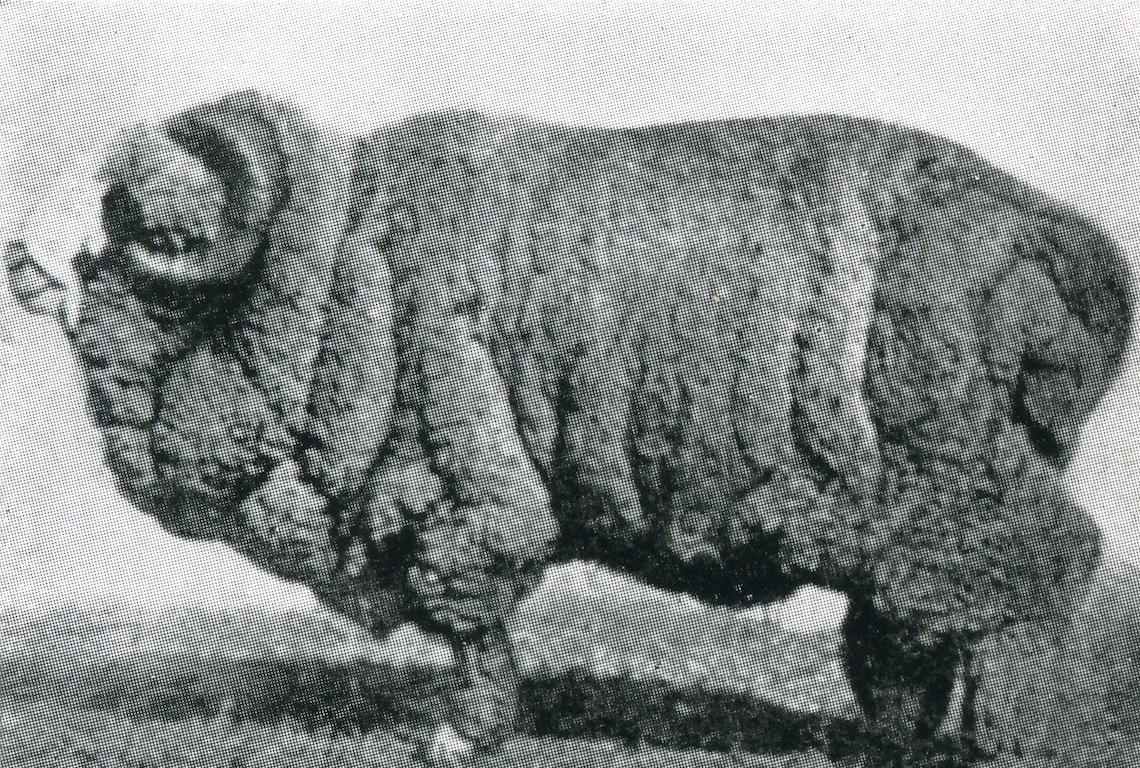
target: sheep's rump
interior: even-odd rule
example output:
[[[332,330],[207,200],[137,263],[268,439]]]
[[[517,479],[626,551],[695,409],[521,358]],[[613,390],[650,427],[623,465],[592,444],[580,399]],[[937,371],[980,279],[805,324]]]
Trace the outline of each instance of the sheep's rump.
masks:
[[[746,603],[764,593],[767,581],[814,582],[873,595],[882,611],[932,631],[978,632],[1061,608],[1096,560],[1099,537],[1090,517],[1068,500],[1059,477],[1085,422],[1117,371],[1132,317],[1121,255],[1098,229],[945,140],[872,122],[832,117],[782,118],[620,130],[572,129],[453,113],[423,116],[390,126],[346,149],[275,106],[238,99],[175,119],[184,127],[217,120],[251,132],[273,130],[286,179],[263,254],[247,280],[207,308],[152,301],[113,271],[91,276],[78,336],[113,466],[127,491],[181,534],[227,538],[272,570],[319,585],[345,605],[384,596],[407,561],[405,529],[432,499],[465,493],[436,475],[449,460],[423,431],[426,414],[440,412],[447,444],[486,446],[486,432],[525,447],[525,461],[487,449],[488,479],[533,472],[546,489],[514,519],[493,520],[491,541],[511,563],[549,556],[550,515],[569,554],[601,557],[716,601]],[[274,474],[290,457],[325,506],[273,500],[293,487]],[[723,578],[684,584],[691,567]],[[469,337],[463,353],[446,337],[458,327]],[[459,353],[488,361],[481,369],[454,361]],[[473,369],[494,380],[485,385],[461,378]],[[450,380],[449,388],[423,387],[424,376]],[[310,534],[277,542],[289,525]],[[486,402],[471,402],[471,391],[497,393]]]

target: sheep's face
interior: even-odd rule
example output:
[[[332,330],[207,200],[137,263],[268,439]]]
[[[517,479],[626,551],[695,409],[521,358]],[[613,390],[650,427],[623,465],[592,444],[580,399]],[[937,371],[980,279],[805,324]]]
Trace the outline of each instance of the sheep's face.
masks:
[[[204,519],[226,519],[226,508],[239,502],[263,473],[292,453],[288,432],[234,347],[240,336],[243,310],[257,278],[257,258],[267,239],[267,219],[274,201],[250,161],[217,136],[204,135],[201,126],[182,127],[175,124],[164,129],[145,127],[127,132],[113,149],[104,168],[103,223],[107,244],[99,253],[80,255],[74,264],[82,286],[74,339],[86,373],[94,415],[104,434],[111,467],[132,499],[178,527],[200,528]],[[273,446],[257,443],[271,431]]]
[[[94,419],[103,433],[108,462],[126,496],[179,534],[211,538],[238,539],[249,514],[233,514],[283,470],[295,479],[305,451],[321,442],[314,429],[311,392],[326,321],[336,248],[345,225],[347,163],[343,155],[325,151],[321,137],[287,113],[252,96],[241,96],[181,114],[157,127],[139,127],[124,133],[110,151],[100,176],[103,248],[81,250],[72,263],[78,284],[77,309],[69,329],[85,378]],[[9,268],[13,275],[39,268],[27,253],[15,256],[9,246]],[[312,479],[296,488],[328,487]],[[286,482],[278,491],[296,495]]]

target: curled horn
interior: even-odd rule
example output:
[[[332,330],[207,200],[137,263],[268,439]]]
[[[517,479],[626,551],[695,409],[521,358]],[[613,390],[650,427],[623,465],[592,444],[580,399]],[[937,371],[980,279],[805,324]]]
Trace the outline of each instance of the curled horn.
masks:
[[[283,196],[285,169],[272,123],[255,109],[242,109],[223,101],[182,113],[160,126],[140,126],[125,132],[103,171],[109,188],[104,201],[105,228],[111,241],[118,244],[127,266],[148,277],[180,285],[197,285],[228,281],[241,274],[264,239],[272,217]]]

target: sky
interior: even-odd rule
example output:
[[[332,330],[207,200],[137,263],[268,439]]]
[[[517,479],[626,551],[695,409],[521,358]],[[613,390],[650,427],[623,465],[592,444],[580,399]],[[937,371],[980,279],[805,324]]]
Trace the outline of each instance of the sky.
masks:
[[[1104,222],[1137,266],[1140,258],[1140,6],[1118,2],[821,2],[809,0],[669,3],[383,2],[368,4],[2,3],[0,16],[0,241],[14,233],[57,177],[82,158],[96,157],[113,131],[243,87],[260,87],[305,106],[319,121],[357,132],[417,111],[456,106],[583,124],[616,125],[782,113],[836,112],[883,118],[944,134]],[[0,289],[0,580],[4,601],[101,598],[236,603],[270,600],[282,605],[307,602],[307,594],[261,575],[219,546],[177,542],[117,498],[105,467],[63,337],[49,322],[16,314],[5,289]],[[1068,478],[1076,495],[1104,525],[1112,557],[1140,560],[1140,362],[1134,350],[1125,374],[1089,427]]]

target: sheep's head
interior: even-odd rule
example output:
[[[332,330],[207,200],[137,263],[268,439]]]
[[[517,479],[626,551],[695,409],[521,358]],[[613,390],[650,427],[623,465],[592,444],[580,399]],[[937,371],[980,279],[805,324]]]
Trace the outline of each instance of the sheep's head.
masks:
[[[341,344],[365,360],[361,370],[381,371],[391,351],[367,340],[386,338],[366,323],[384,321],[384,313],[365,306],[345,333],[330,314],[337,257],[343,252],[348,221],[350,161],[348,143],[315,128],[294,111],[256,94],[244,93],[186,111],[158,125],[131,128],[117,139],[91,191],[99,198],[103,246],[79,248],[72,264],[78,282],[77,313],[65,321],[86,379],[91,410],[103,434],[108,462],[127,498],[181,535],[228,540],[280,573],[306,579],[341,555],[324,551],[345,521],[330,513],[359,491],[364,471],[384,434],[386,404],[369,402],[362,416],[336,398],[384,396],[385,379],[345,381],[344,356],[327,345]],[[64,287],[33,259],[43,257],[25,240],[6,246],[10,283],[25,308],[40,313],[57,312]],[[387,307],[386,284],[352,285],[352,295]],[[271,541],[292,525],[314,541]],[[340,270],[350,281],[380,270],[353,271],[349,263]]]

